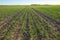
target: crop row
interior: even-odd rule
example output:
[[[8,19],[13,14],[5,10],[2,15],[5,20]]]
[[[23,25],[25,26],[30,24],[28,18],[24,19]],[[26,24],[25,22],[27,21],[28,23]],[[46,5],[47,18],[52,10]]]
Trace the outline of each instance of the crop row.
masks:
[[[23,10],[18,10],[17,12],[19,13],[16,13],[16,15],[15,16],[12,16],[12,19],[11,19],[12,21],[9,22],[9,21],[8,21],[9,23],[6,24],[6,23],[4,23],[5,24],[5,26],[3,26],[0,28],[0,40],[59,40],[60,38],[59,37],[60,37],[60,34],[59,34],[60,32],[59,31],[57,31],[57,28],[55,26],[51,25],[50,23],[40,16],[37,12],[34,11],[31,7],[28,7],[27,6],[23,8]],[[9,18],[8,20],[10,20]],[[13,15],[13,14],[12,15]],[[2,24],[3,25],[3,24]]]

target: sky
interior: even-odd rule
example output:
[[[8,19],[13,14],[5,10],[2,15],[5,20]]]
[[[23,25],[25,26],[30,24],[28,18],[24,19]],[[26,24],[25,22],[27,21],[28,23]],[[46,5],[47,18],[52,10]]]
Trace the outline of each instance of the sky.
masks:
[[[0,5],[24,5],[37,4],[47,4],[56,5],[60,5],[60,0],[0,0]]]

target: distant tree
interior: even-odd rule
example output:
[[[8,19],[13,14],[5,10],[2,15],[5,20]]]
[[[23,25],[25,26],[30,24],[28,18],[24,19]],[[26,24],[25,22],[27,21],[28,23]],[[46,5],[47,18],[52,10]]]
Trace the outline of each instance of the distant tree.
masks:
[[[31,6],[39,6],[41,4],[31,4]]]
[[[50,4],[43,4],[47,6]]]

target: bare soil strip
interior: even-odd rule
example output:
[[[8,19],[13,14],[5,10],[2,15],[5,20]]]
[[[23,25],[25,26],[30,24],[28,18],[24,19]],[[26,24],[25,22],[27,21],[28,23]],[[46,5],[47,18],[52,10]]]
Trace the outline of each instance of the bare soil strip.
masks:
[[[47,21],[52,25],[56,27],[58,29],[56,30],[60,32],[60,23],[59,25],[56,21],[49,17],[45,15],[39,11],[33,8],[32,7],[33,11],[34,11]]]
[[[18,27],[17,31],[15,32],[15,36],[14,40],[20,40],[21,39],[20,35],[21,31],[21,28]]]
[[[29,26],[29,20],[28,15],[27,13],[26,25],[26,33],[24,33],[25,35],[25,40],[30,40],[30,34],[29,29],[30,31]]]
[[[27,17],[26,26],[27,29],[25,30],[27,31],[26,36],[26,40],[30,40],[30,36],[29,29],[29,19]]]

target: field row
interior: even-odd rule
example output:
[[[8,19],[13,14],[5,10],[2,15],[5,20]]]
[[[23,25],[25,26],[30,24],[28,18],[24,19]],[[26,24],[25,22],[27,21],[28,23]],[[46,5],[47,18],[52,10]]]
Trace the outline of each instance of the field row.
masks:
[[[14,15],[10,17],[12,18],[8,18],[6,19],[5,17],[6,21],[2,20],[5,21],[2,23],[4,24],[0,23],[0,40],[59,40],[60,38],[60,34],[58,33],[60,33],[55,26],[52,25],[47,21],[43,18],[30,7],[25,7],[21,9],[10,15]],[[7,13],[7,15],[8,15],[8,14]],[[4,18],[3,17],[3,19],[4,19]],[[2,24],[2,25],[1,26],[1,24]]]

